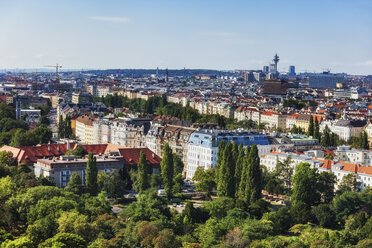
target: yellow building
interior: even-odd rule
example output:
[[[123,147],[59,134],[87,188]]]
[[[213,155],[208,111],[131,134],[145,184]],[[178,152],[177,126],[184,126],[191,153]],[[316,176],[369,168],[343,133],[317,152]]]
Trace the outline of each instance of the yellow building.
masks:
[[[296,120],[296,127],[300,128],[304,131],[307,132],[310,122],[310,120],[311,116],[309,115],[303,114],[299,114],[299,115]]]
[[[94,143],[93,132],[93,118],[89,117],[91,116],[84,115],[83,116],[79,116],[75,121],[76,121],[76,129],[75,134],[76,132],[76,137],[86,144],[92,144]]]

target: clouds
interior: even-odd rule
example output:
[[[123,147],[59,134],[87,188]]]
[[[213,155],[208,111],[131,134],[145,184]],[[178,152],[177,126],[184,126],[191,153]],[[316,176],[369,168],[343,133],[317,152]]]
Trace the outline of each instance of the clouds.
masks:
[[[92,16],[88,18],[94,20],[99,21],[115,23],[126,23],[130,22],[130,18],[126,17],[122,17],[106,16]]]

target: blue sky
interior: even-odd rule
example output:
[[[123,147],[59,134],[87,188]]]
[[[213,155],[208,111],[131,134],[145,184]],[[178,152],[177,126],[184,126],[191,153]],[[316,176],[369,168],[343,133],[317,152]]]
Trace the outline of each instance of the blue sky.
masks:
[[[162,68],[166,67],[174,68],[247,69],[260,69],[264,65],[269,63],[276,51],[280,57],[279,70],[286,71],[289,65],[295,65],[297,71],[321,71],[328,68],[333,72],[346,72],[352,74],[372,74],[372,0],[314,0],[310,1],[280,0],[240,0],[135,0],[130,1],[90,0],[61,0],[57,1],[25,0],[0,0],[0,68],[40,68],[47,64],[60,63],[65,68]]]

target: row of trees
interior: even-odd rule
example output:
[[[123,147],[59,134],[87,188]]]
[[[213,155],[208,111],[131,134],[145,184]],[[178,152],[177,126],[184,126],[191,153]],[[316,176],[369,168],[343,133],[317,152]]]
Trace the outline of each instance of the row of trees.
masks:
[[[241,143],[239,148],[235,142],[227,142],[227,145],[223,139],[219,144],[218,154],[217,155],[216,170],[217,192],[218,196],[236,197],[242,202],[247,203],[251,203],[256,201],[261,197],[262,183],[262,178],[257,146],[255,145],[249,146],[244,150]]]
[[[318,118],[311,115],[308,129],[307,134],[309,136],[311,136],[316,139],[320,140],[321,137],[319,129],[319,125]],[[315,123],[314,121],[315,118]]]

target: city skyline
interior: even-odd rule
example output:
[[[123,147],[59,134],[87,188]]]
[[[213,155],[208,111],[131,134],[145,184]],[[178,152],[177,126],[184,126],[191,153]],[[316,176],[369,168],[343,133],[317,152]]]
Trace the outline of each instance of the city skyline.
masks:
[[[142,68],[147,69],[162,68],[183,69],[181,68],[226,70],[241,69],[262,69],[262,66],[270,64],[274,54],[278,53],[281,59],[278,66],[278,71],[288,71],[289,65],[296,65],[296,72],[320,72],[328,68],[333,72],[345,72],[351,74],[372,74],[372,17],[369,13],[372,9],[372,2],[360,0],[356,1],[316,1],[308,2],[288,1],[268,1],[264,3],[257,1],[163,1],[104,1],[75,2],[71,1],[56,2],[44,1],[0,1],[0,26],[3,38],[0,42],[0,68],[12,69],[19,68],[41,68],[45,65],[59,63],[65,68],[74,69]]]

